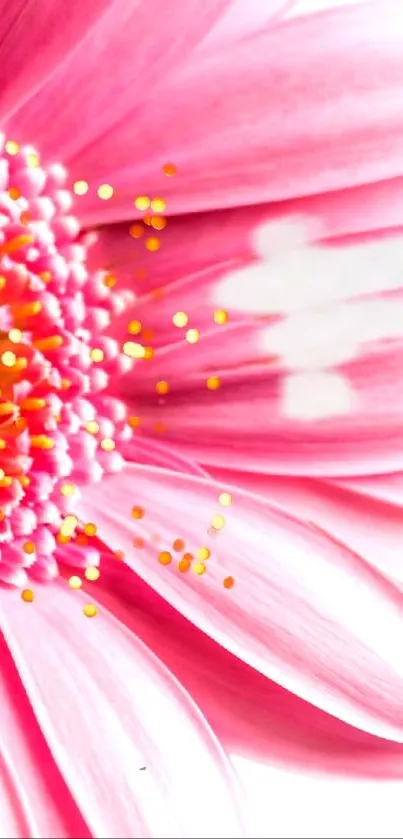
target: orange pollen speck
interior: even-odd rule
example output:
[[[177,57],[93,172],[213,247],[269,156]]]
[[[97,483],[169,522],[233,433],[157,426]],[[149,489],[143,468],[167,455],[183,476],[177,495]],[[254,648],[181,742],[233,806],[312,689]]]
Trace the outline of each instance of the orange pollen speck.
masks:
[[[140,321],[136,320],[131,320],[133,321],[130,321],[127,328],[129,333],[133,335],[139,334],[140,333],[142,329],[142,325]]]
[[[177,168],[175,164],[171,163],[166,163],[162,168],[162,170],[165,175],[169,177],[174,176],[177,172]]]
[[[219,377],[215,376],[210,376],[206,381],[206,385],[209,390],[213,391],[217,390],[220,386],[221,384]]]
[[[3,243],[0,247],[0,254],[6,254],[10,255],[16,252],[25,246],[33,244],[35,240],[33,234],[22,234],[11,239]]]
[[[140,426],[141,422],[141,418],[136,416],[132,416],[128,418],[128,425],[132,428],[136,428]]]
[[[34,594],[32,590],[30,589],[23,589],[21,593],[21,599],[25,602],[33,602],[34,598]]]
[[[163,380],[156,383],[156,390],[159,395],[166,395],[169,391],[169,387],[168,382],[167,382]]]
[[[32,342],[36,349],[42,352],[47,352],[52,350],[59,349],[63,344],[63,338],[58,335],[51,336],[44,338],[36,339]]]
[[[54,440],[45,435],[35,435],[30,437],[31,447],[46,450],[51,450],[54,446]]]
[[[223,586],[228,589],[232,588],[233,587],[235,583],[235,579],[231,576],[227,576],[223,581]]]
[[[173,549],[178,552],[183,551],[185,546],[185,543],[183,539],[179,538],[178,538],[174,540],[173,545]]]
[[[97,532],[97,528],[95,524],[91,522],[85,524],[83,529],[85,534],[87,537],[91,537],[95,536]]]
[[[172,559],[172,557],[171,553],[167,551],[164,551],[160,553],[158,557],[158,561],[163,565],[167,565],[171,563]]]
[[[132,238],[137,239],[141,238],[144,234],[145,229],[142,223],[139,222],[133,223],[129,229],[129,233]]]
[[[161,246],[161,244],[160,240],[156,237],[148,237],[146,240],[145,245],[146,249],[151,252],[155,252],[159,250]]]
[[[143,508],[136,506],[135,505],[132,509],[131,514],[133,518],[137,519],[141,519],[143,518],[145,514],[145,510]]]
[[[191,564],[191,558],[190,560],[186,554],[178,563],[177,566],[178,570],[182,572],[186,572],[190,570]]]
[[[33,554],[35,551],[35,545],[32,541],[28,541],[23,544],[23,551],[27,554]]]

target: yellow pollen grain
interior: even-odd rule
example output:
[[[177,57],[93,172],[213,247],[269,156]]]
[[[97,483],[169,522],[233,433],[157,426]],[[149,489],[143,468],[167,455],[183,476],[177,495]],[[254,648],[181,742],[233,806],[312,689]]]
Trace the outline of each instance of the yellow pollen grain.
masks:
[[[152,210],[156,213],[161,213],[165,211],[166,207],[166,203],[164,199],[159,197],[157,197],[151,200],[151,206]]]
[[[212,517],[211,521],[211,525],[214,529],[218,530],[223,528],[225,525],[225,519],[222,515],[218,514]]]
[[[210,376],[206,381],[206,385],[209,390],[213,391],[217,390],[220,386],[221,384],[219,377],[215,376]]]
[[[21,599],[25,602],[33,602],[34,598],[34,592],[30,589],[23,589],[21,593]]]
[[[61,379],[61,389],[66,390],[70,388],[71,386],[71,381],[66,378],[62,378],[64,379]]]
[[[230,493],[226,492],[221,492],[218,499],[220,504],[223,506],[230,506],[232,502],[232,497]]]
[[[215,323],[221,325],[225,324],[228,320],[229,316],[228,314],[229,313],[224,310],[216,310],[213,316]]]
[[[60,487],[61,494],[65,496],[65,497],[69,497],[73,495],[75,493],[76,489],[74,484],[70,482],[65,482],[67,483],[62,484],[61,489]]]
[[[20,405],[20,410],[25,412],[38,411],[43,409],[46,405],[46,400],[42,398],[36,397],[38,398],[32,397],[33,398],[28,398],[21,400]]]
[[[150,220],[150,223],[154,230],[162,230],[166,227],[167,223],[167,222],[166,218],[159,216],[152,216]]]
[[[34,153],[32,153],[27,155],[26,160],[27,164],[29,168],[38,168],[40,165],[40,159],[38,155]]]
[[[16,407],[14,403],[10,401],[8,401],[0,403],[0,416],[6,416],[13,413],[16,409]]]
[[[36,338],[33,342],[34,347],[41,352],[47,352],[58,349],[64,344],[62,336],[55,335],[37,339]]]
[[[97,191],[98,197],[102,199],[102,200],[106,200],[110,199],[113,195],[114,191],[113,187],[109,184],[102,184],[98,189]]]
[[[23,475],[19,476],[19,481],[22,487],[24,487],[24,488],[29,486],[31,482],[30,478],[26,475]]]
[[[104,359],[104,353],[102,349],[98,348],[93,348],[90,352],[90,357],[93,362],[98,363],[103,361]]]
[[[136,519],[141,519],[145,516],[145,512],[144,508],[137,506],[133,506],[131,512],[132,517]]]
[[[60,527],[60,533],[64,536],[71,536],[74,532],[74,531],[78,524],[78,519],[73,515],[67,515],[64,519]]]
[[[188,317],[186,313],[182,311],[181,311],[174,313],[172,320],[174,325],[179,328],[185,327],[188,323]]]
[[[1,480],[5,477],[5,473],[3,469],[0,468],[0,480]],[[4,518],[4,515],[3,516]]]
[[[95,524],[91,522],[87,522],[89,523],[86,523],[83,529],[86,536],[91,537],[95,536],[97,532],[97,528]]]
[[[15,365],[15,372],[19,372],[23,370],[28,366],[28,362],[26,358],[22,357],[18,358],[17,359]]]
[[[6,447],[6,442],[2,437],[0,440],[0,450],[4,450]]]
[[[17,154],[20,148],[19,143],[13,140],[8,140],[5,144],[5,149],[8,154],[13,156]]]
[[[137,359],[141,359],[145,357],[145,348],[140,344],[132,341],[128,341],[123,344],[123,353],[131,358]]]
[[[194,344],[198,342],[200,338],[200,334],[199,330],[193,328],[186,331],[186,341],[190,344]]]
[[[132,238],[137,239],[141,238],[144,234],[145,229],[142,223],[137,222],[133,224],[132,224],[129,229],[129,233]]]
[[[136,428],[140,426],[141,422],[141,421],[140,417],[136,416],[130,416],[128,419],[128,425],[132,428]]]
[[[95,605],[93,604],[86,604],[83,608],[83,612],[86,617],[92,618],[96,616],[97,614],[97,609]]]
[[[210,556],[211,554],[210,550],[206,547],[202,547],[196,550],[196,555],[198,560],[203,561],[207,560]]]
[[[144,348],[144,359],[146,360],[150,360],[152,359],[154,355],[154,351],[152,347],[148,346]]]
[[[7,283],[7,281],[5,277],[4,276],[0,276],[0,291],[4,289]]]
[[[162,380],[156,383],[156,392],[160,395],[166,395],[169,391],[169,385],[167,381]]]
[[[101,447],[104,451],[109,452],[113,451],[115,448],[115,442],[110,438],[104,438],[101,442]]]
[[[143,211],[147,210],[150,206],[151,201],[149,197],[144,195],[140,195],[142,196],[137,196],[134,200],[134,204],[137,209],[141,211]]]
[[[16,328],[13,328],[9,331],[8,336],[9,340],[13,343],[17,344],[21,342],[22,338],[22,331]]]
[[[160,241],[157,237],[148,237],[145,242],[145,246],[147,250],[151,252],[155,252],[159,250],[161,246],[161,242]]]
[[[175,164],[171,163],[167,163],[163,165],[162,170],[165,175],[169,177],[174,176],[177,172],[177,168]]]
[[[192,571],[198,575],[201,575],[205,573],[206,569],[206,565],[202,562],[195,562],[192,566]]]
[[[19,199],[21,195],[20,190],[16,187],[13,187],[9,188],[8,193],[9,197],[13,200],[17,200]]]
[[[82,586],[82,581],[79,576],[74,575],[69,578],[69,586],[73,589],[77,590],[81,588]]]
[[[127,328],[129,333],[133,335],[136,335],[140,333],[142,329],[142,325],[140,321],[136,320],[131,320],[133,321],[130,321]]]
[[[73,186],[73,190],[75,194],[80,196],[84,195],[88,192],[89,186],[88,182],[84,180],[79,180],[75,182]]]
[[[4,488],[12,486],[13,478],[10,476],[5,475],[4,478],[0,479],[0,487]]]
[[[94,581],[98,580],[100,576],[100,572],[98,568],[94,566],[90,566],[85,569],[85,575],[86,579],[90,581]]]
[[[35,546],[34,542],[30,541],[28,541],[23,544],[23,550],[26,554],[30,555],[34,553],[35,551]]]
[[[14,352],[10,351],[5,351],[1,356],[1,360],[4,366],[10,368],[14,366],[16,362],[17,358]]]
[[[87,422],[85,427],[88,433],[93,434],[97,434],[99,430],[99,425],[96,421],[92,420],[92,421]]]
[[[46,435],[35,435],[31,437],[31,447],[46,450],[51,450],[54,446],[54,440]]]

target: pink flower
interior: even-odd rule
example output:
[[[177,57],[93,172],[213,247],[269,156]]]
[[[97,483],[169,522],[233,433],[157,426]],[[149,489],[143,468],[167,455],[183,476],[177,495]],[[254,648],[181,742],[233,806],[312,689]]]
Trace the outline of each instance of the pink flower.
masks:
[[[265,761],[287,796],[292,772],[390,781],[402,778],[402,490],[401,363],[403,325],[400,226],[401,200],[402,27],[399,0],[357,4],[308,15],[300,4],[243,0],[179,0],[168,5],[156,0],[71,2],[67,17],[53,0],[36,5],[19,0],[3,10],[1,122],[7,137],[0,161],[0,374],[0,609],[1,631],[0,822],[5,836],[239,836],[244,830],[243,800],[229,755],[251,755]],[[247,833],[274,831],[266,791]],[[287,835],[282,811],[275,831]]]

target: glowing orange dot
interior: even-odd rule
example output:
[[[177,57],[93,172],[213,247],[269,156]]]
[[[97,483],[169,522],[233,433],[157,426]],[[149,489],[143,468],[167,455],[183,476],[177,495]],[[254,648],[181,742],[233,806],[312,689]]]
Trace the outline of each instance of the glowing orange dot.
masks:
[[[166,203],[164,199],[162,198],[155,198],[151,200],[151,206],[152,210],[156,213],[163,213],[166,208]]]
[[[167,222],[166,218],[159,216],[152,216],[150,220],[150,223],[154,230],[162,230],[166,227],[167,223]]]
[[[93,604],[88,604],[83,608],[83,612],[86,617],[92,618],[96,616],[97,614],[97,609],[95,605]]]
[[[116,560],[120,561],[124,561],[125,557],[125,553],[121,550],[116,550],[113,555]]]
[[[229,316],[227,312],[224,310],[216,310],[214,313],[214,322],[221,325],[224,324],[228,321]]]
[[[87,580],[91,581],[95,581],[99,579],[100,575],[100,573],[99,569],[95,566],[90,566],[86,568],[84,573]]]
[[[184,550],[185,544],[184,540],[180,538],[178,538],[174,540],[173,545],[173,549],[178,552]]]
[[[98,188],[97,193],[100,199],[106,200],[110,199],[113,195],[114,191],[113,187],[109,184],[103,184]]]
[[[87,523],[86,523],[83,529],[86,536],[91,537],[95,536],[97,532],[97,528],[95,524],[91,522]]]
[[[142,508],[137,506],[133,506],[132,509],[131,514],[133,518],[137,519],[141,519],[143,518],[145,514],[145,510]]]
[[[216,390],[220,387],[221,383],[219,377],[215,376],[210,376],[206,381],[207,388],[212,391]]]
[[[193,564],[192,569],[197,575],[201,575],[205,573],[206,569],[205,563],[201,562],[197,562]]]
[[[165,175],[169,177],[174,176],[177,172],[177,168],[175,164],[171,163],[166,163],[162,168],[162,170]]]
[[[83,546],[87,546],[89,542],[88,537],[83,533],[79,533],[76,537],[75,541],[77,545]]]
[[[140,426],[141,422],[141,421],[140,417],[136,416],[132,416],[128,418],[128,425],[132,428],[136,428]]]
[[[133,223],[129,229],[129,233],[132,238],[137,239],[141,238],[144,234],[144,228],[143,224],[139,223]]]
[[[139,334],[140,333],[142,329],[142,325],[140,321],[136,320],[131,320],[133,321],[130,321],[127,328],[129,333],[133,335]]]
[[[74,193],[79,196],[84,195],[88,192],[89,187],[88,183],[84,180],[79,180],[74,183],[73,188]]]
[[[190,571],[189,570],[191,566],[191,560],[185,557],[184,557],[178,562],[177,566],[179,571],[184,572]]]
[[[160,240],[156,237],[149,237],[146,239],[145,246],[149,252],[155,252],[159,250],[161,246],[161,244]]]
[[[167,551],[164,551],[160,553],[158,557],[158,561],[163,565],[167,565],[171,563],[172,559],[172,557],[171,553]]]
[[[223,582],[223,586],[228,589],[232,588],[233,587],[235,583],[235,579],[231,576],[227,576],[229,577],[224,578]]]
[[[103,279],[102,281],[104,286],[108,287],[109,288],[113,288],[116,284],[117,281],[115,276],[111,274],[107,274]]]
[[[145,545],[145,542],[143,538],[141,537],[135,537],[133,540],[133,546],[140,549],[141,547],[142,549]]]
[[[21,593],[21,599],[25,602],[33,602],[34,598],[34,594],[32,590],[30,589],[23,589]]]
[[[144,348],[144,359],[146,360],[150,360],[152,359],[154,355],[154,351],[152,347],[148,346]]]
[[[28,541],[23,544],[23,551],[28,554],[33,554],[35,551],[35,545],[32,541]]]
[[[169,383],[163,380],[156,383],[156,390],[159,395],[166,395],[169,391]]]
[[[148,196],[143,195],[136,197],[134,200],[134,204],[137,209],[141,211],[143,211],[147,210],[150,206],[150,199]]]
[[[151,327],[147,327],[142,330],[142,337],[144,341],[148,341],[153,339],[154,337],[154,332],[152,328]]]
[[[17,200],[20,196],[21,194],[18,188],[14,187],[11,187],[8,191],[9,197],[13,200]]]

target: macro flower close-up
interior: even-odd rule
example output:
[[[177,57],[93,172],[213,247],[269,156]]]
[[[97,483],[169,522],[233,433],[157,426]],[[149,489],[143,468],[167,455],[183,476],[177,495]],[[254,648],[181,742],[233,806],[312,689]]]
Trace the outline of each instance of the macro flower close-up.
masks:
[[[398,837],[402,836],[403,744],[403,247],[403,0],[69,0],[9,0],[0,7],[0,836],[12,839],[154,837]]]

